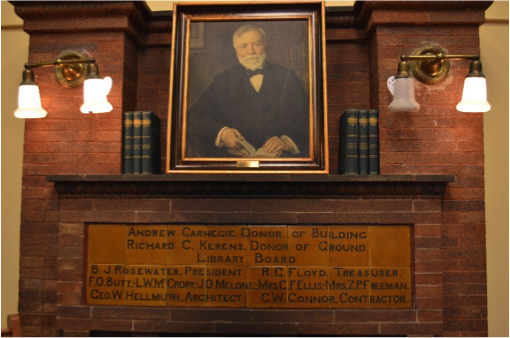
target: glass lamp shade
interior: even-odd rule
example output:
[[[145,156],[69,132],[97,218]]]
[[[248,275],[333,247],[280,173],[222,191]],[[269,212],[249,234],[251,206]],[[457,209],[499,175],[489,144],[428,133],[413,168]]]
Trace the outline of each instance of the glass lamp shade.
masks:
[[[104,79],[96,78],[88,79],[84,81],[84,102],[80,109],[81,113],[88,114],[89,112],[96,113],[104,113],[111,112],[113,109],[112,105],[107,101],[107,96],[109,93],[112,85],[112,81],[110,77],[105,77]]]
[[[468,77],[465,79],[461,103],[457,104],[457,110],[470,113],[477,112],[486,112],[491,109],[491,105],[487,101],[487,92],[486,79],[483,77]]]
[[[39,87],[33,83],[29,85],[20,85],[18,95],[18,109],[14,112],[14,116],[18,118],[43,118],[47,115],[47,111],[42,108],[40,96]]]
[[[418,112],[421,106],[415,101],[414,84],[412,78],[396,78],[394,85],[394,96],[393,100],[388,107],[391,112]]]

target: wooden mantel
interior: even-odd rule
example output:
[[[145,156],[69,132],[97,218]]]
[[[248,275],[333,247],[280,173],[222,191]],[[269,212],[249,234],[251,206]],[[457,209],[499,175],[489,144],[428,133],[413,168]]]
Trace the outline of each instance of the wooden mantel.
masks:
[[[447,183],[456,181],[455,176],[451,175],[384,175],[372,176],[320,175],[49,175],[46,180],[55,183],[55,189],[60,196],[71,197],[150,197],[215,198],[371,198],[440,198],[446,190]]]

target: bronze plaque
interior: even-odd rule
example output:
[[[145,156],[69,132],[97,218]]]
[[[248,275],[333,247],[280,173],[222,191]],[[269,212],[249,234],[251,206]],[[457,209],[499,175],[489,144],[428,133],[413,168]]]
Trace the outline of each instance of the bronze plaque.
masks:
[[[94,224],[88,226],[87,261],[85,288],[86,303],[92,305],[195,307],[307,308],[410,308],[412,304],[411,237],[410,226],[251,226],[157,225],[118,225]]]

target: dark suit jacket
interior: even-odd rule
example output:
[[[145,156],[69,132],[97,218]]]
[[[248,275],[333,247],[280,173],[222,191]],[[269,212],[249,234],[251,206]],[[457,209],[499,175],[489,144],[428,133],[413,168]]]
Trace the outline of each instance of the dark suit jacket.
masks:
[[[232,157],[226,152],[226,147],[218,148],[214,144],[219,131],[225,126],[239,130],[246,140],[256,148],[260,148],[270,137],[287,135],[295,142],[301,152],[297,157],[308,157],[309,129],[309,101],[298,77],[292,70],[265,62],[264,67],[264,76],[262,85],[258,93],[252,86],[244,68],[240,64],[217,75],[210,86],[195,105],[188,112],[187,130],[188,144],[190,148],[198,141],[201,155],[207,157]],[[292,156],[291,152],[284,152],[284,156]],[[191,151],[187,156],[195,157]]]

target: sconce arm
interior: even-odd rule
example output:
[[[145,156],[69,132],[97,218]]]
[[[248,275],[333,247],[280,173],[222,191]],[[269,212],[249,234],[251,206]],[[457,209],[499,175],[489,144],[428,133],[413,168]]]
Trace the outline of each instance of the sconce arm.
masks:
[[[480,59],[480,55],[446,55],[442,53],[441,53],[436,54],[413,55],[403,55],[400,57],[401,61],[427,60],[435,61],[438,62],[442,62],[446,60],[471,60],[476,61]]]
[[[423,83],[430,84],[438,83],[444,80],[448,75],[450,67],[450,60],[470,60],[474,63],[479,63],[480,57],[479,55],[447,55],[446,51],[438,46],[433,45],[429,45],[416,50],[410,55],[400,55],[400,63],[409,63],[412,73],[417,80]]]
[[[49,66],[57,65],[61,66],[69,64],[95,63],[95,58],[91,57],[91,58],[69,59],[66,60],[58,58],[53,61],[49,61],[33,63],[25,63],[24,67],[27,69],[42,67]]]
[[[71,88],[81,86],[84,81],[87,77],[97,78],[99,75],[98,68],[94,57],[90,57],[82,53],[73,51],[66,51],[53,61],[49,61],[30,63],[24,64],[25,72],[31,72],[31,69],[41,67],[54,66],[54,71],[57,82],[64,87]],[[33,74],[31,74],[32,83],[34,78]]]

